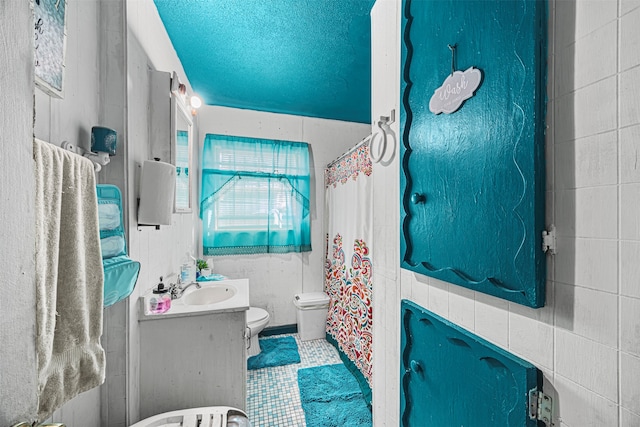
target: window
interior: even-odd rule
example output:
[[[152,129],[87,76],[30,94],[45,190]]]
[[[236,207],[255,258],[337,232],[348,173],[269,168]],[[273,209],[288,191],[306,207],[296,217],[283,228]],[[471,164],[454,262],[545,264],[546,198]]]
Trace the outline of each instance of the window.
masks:
[[[310,251],[309,180],[309,158],[308,145],[304,143],[207,134],[205,138],[202,159],[202,185],[200,214],[203,221],[203,254],[208,255],[301,252]]]

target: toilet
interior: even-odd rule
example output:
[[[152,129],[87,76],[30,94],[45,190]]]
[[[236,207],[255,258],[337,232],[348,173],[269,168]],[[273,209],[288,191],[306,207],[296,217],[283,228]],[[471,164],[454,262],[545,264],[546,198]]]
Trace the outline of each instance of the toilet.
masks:
[[[140,421],[129,427],[172,427],[176,426],[191,427],[196,427],[202,425],[217,427],[252,427],[245,412],[239,409],[226,406],[213,406],[211,407],[204,407],[187,409],[167,412],[150,417]]]
[[[247,357],[255,356],[261,352],[258,340],[259,333],[266,327],[269,322],[270,316],[268,312],[262,308],[250,307],[247,313],[247,325],[249,332],[249,345],[247,353]]]

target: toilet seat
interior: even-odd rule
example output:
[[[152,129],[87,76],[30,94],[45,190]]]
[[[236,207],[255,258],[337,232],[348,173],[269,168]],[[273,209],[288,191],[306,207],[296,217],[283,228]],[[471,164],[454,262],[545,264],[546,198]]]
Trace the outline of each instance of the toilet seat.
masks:
[[[265,310],[260,308],[254,307],[250,307],[247,313],[247,324],[249,325],[253,323],[257,323],[263,321],[269,317],[269,313]]]

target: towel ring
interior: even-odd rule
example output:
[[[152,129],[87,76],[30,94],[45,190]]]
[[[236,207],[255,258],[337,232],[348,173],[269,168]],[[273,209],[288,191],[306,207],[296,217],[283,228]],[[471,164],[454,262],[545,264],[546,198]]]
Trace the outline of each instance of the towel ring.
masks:
[[[387,145],[387,134],[383,126],[383,122],[378,120],[378,127],[380,128],[380,132],[376,132],[371,138],[369,151],[370,157],[373,163],[378,163],[383,158],[386,151]],[[376,137],[379,135],[381,135],[380,143],[378,145],[378,150],[375,149]],[[379,154],[374,154],[375,151]]]

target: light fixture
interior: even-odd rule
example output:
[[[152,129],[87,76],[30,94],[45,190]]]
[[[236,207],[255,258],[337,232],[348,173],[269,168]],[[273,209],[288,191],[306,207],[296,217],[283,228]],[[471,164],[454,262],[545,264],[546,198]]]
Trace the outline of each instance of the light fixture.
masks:
[[[198,96],[194,95],[192,95],[189,101],[192,108],[197,109],[201,107],[202,105],[202,101]]]

